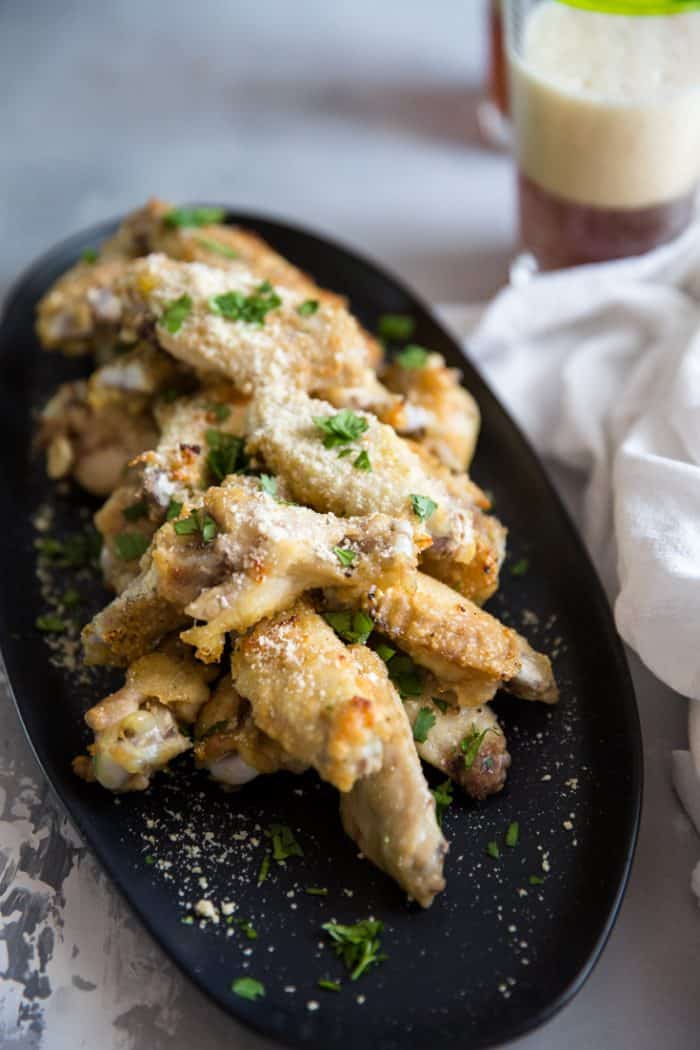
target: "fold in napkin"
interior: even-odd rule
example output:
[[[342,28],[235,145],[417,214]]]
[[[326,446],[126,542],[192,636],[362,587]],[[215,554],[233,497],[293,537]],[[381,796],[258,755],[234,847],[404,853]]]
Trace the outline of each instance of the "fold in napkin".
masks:
[[[612,598],[619,633],[656,675],[682,695],[700,701],[700,224],[696,224],[674,243],[641,257],[534,276],[529,282],[504,289],[482,315],[472,332],[473,312],[459,307],[444,308],[444,317],[468,342],[468,351],[541,453],[586,474],[583,529],[585,539]],[[690,751],[673,753],[674,784],[700,833],[700,704],[691,705]]]

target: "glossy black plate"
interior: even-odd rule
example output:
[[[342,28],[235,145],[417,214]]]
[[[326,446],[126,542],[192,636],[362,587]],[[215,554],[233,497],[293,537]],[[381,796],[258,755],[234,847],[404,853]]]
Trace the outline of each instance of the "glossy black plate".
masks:
[[[320,1048],[470,1048],[497,1045],[545,1021],[580,988],[604,946],[625,889],[637,832],[641,792],[640,734],[632,684],[606,599],[575,530],[526,441],[452,339],[414,295],[374,265],[337,245],[301,230],[241,213],[229,218],[254,229],[321,284],[348,295],[354,312],[372,330],[383,312],[410,313],[416,320],[415,341],[439,351],[458,368],[481,405],[484,425],[473,474],[494,495],[497,513],[511,529],[509,566],[526,557],[526,575],[503,571],[503,586],[491,607],[552,655],[563,698],[556,710],[503,697],[496,702],[514,762],[504,793],[481,804],[459,799],[444,818],[451,847],[446,866],[447,889],[427,913],[409,904],[390,880],[361,859],[339,826],[336,793],[312,776],[260,778],[237,794],[225,794],[183,763],[145,794],[115,798],[73,777],[69,760],[86,745],[82,713],[116,681],[104,672],[87,679],[52,665],[50,645],[34,626],[44,606],[35,569],[33,515],[46,500],[55,508],[51,535],[74,530],[94,507],[78,490],[55,495],[31,446],[33,415],[60,381],[86,369],[86,364],[40,353],[33,330],[34,304],[86,246],[96,246],[114,227],[113,222],[78,235],[49,252],[22,277],[9,298],[0,334],[2,514],[0,618],[3,650],[20,717],[49,781],[112,877],[157,940],[198,985],[238,1019],[287,1045]],[[371,915],[384,920],[387,961],[352,985],[323,939],[320,925],[331,918],[347,923]],[[276,820],[292,826],[305,852],[257,883],[258,872],[268,844],[263,828]],[[235,915],[251,922],[259,936],[251,941],[235,926],[190,924],[189,909],[200,898],[236,903]],[[246,974],[265,983],[266,997],[254,1003],[231,994],[231,981]],[[98,583],[80,578],[84,618],[105,600]],[[506,847],[503,835],[512,820],[521,828],[517,847]],[[317,979],[343,978],[339,994],[317,988]],[[499,860],[485,852],[491,840],[500,846]],[[325,897],[305,893],[308,886],[328,888]]]

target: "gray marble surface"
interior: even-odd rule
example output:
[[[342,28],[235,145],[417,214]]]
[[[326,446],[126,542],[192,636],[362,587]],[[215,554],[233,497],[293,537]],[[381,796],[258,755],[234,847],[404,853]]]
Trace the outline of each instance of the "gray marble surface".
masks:
[[[215,200],[289,217],[340,237],[387,263],[433,301],[477,301],[503,282],[513,242],[513,183],[507,159],[480,149],[475,118],[483,49],[482,4],[472,1],[330,4],[314,0],[292,5],[281,0],[181,3],[114,0],[108,5],[77,0],[0,4],[0,143],[0,286],[5,287],[32,257],[65,234],[137,204],[152,191],[176,199]],[[0,691],[0,1045],[15,1048],[138,1050],[232,1047],[247,1050],[265,1045],[213,1009],[171,966],[118,899],[69,824],[56,812],[4,691]],[[646,796],[640,843],[629,891],[604,957],[579,997],[544,1029],[520,1042],[522,1050],[588,1050],[593,1047],[694,1050],[700,1029],[700,924],[687,881],[700,844],[674,798],[669,779],[669,750],[684,745],[685,705],[632,659],[645,740]],[[567,495],[576,504],[577,481],[566,478]]]

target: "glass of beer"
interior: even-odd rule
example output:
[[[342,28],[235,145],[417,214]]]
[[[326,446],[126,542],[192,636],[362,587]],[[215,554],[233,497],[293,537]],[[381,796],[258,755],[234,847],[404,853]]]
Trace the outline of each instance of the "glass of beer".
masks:
[[[513,146],[518,172],[520,237],[524,250],[531,253],[540,269],[550,269],[640,254],[672,239],[685,229],[693,214],[695,194],[700,178],[700,4],[683,0],[623,0],[598,4],[593,0],[504,0]]]

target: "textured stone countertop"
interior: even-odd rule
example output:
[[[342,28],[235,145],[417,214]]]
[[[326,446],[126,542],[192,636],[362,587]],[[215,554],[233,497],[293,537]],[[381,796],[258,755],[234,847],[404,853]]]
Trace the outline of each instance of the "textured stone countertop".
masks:
[[[0,287],[4,288],[33,256],[80,227],[132,207],[152,192],[177,200],[212,200],[289,217],[340,237],[389,265],[432,301],[478,301],[502,284],[513,243],[513,183],[507,159],[478,146],[475,116],[484,41],[482,4],[474,1],[332,4],[311,0],[293,6],[280,0],[201,1],[191,4],[36,0],[0,6],[0,140],[4,145],[0,177]],[[57,813],[18,724],[5,688],[0,685],[0,1046],[15,1048],[134,1050],[210,1050],[225,1046],[245,1050],[266,1046],[214,1009],[169,963],[116,895],[66,820]],[[523,1050],[614,1048],[695,1050],[700,1029],[700,921],[687,884],[700,844],[676,802],[669,781],[669,750],[684,744],[685,705],[632,660],[645,736],[646,799],[639,847],[628,895],[603,959],[577,999],[542,1030],[519,1043]]]

